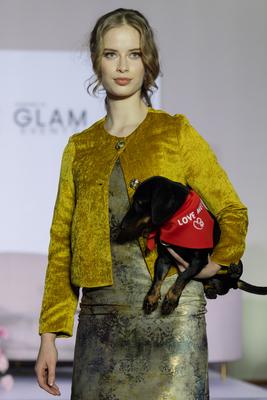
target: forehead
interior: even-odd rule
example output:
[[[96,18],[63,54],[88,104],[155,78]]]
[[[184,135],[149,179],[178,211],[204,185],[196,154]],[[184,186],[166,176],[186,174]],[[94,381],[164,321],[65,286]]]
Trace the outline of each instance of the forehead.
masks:
[[[136,48],[140,47],[140,34],[136,29],[129,25],[123,25],[121,26],[115,27],[108,30],[103,36],[103,45],[104,47],[116,49],[117,48],[125,49],[130,48]]]

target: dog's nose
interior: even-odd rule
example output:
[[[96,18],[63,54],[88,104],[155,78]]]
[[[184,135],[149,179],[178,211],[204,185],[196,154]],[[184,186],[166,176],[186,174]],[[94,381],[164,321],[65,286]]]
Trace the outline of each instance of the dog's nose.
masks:
[[[133,178],[130,182],[130,186],[132,189],[136,189],[140,182],[137,178]]]

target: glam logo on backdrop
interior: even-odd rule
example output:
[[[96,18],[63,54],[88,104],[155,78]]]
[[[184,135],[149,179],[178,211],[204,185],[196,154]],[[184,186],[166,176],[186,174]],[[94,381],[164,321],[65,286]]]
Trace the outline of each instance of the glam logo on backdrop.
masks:
[[[84,109],[77,110],[70,107],[50,107],[52,106],[42,102],[34,103],[29,103],[16,103],[13,112],[13,122],[21,134],[40,134],[44,135],[49,134],[62,134],[84,129],[88,126],[88,118],[87,111]]]

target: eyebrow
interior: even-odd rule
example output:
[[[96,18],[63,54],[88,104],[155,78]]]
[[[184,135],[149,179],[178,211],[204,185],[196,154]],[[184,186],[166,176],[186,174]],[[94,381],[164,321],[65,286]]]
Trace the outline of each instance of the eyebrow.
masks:
[[[117,50],[110,48],[104,48],[104,51],[108,50],[111,51],[117,51]],[[138,48],[135,48],[133,49],[128,50],[130,51],[140,50],[139,51],[142,49]]]

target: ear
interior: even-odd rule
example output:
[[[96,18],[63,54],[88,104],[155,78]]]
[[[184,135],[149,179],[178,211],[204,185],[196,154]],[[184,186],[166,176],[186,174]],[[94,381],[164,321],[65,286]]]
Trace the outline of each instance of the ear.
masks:
[[[170,181],[165,185],[159,185],[154,191],[152,195],[151,206],[152,223],[159,226],[163,224],[167,220],[181,207],[185,200],[189,192],[189,188],[184,185],[180,183]]]

